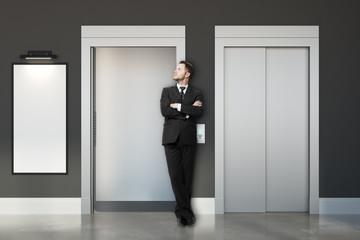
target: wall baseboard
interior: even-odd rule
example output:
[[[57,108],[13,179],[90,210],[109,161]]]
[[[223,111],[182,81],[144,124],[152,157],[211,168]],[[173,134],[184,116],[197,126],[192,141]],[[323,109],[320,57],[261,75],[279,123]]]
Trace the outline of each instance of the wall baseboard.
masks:
[[[0,214],[81,214],[81,198],[0,198]],[[319,214],[360,214],[360,198],[319,198]],[[195,214],[215,214],[215,198],[192,198],[192,204]]]
[[[192,198],[191,201],[192,207],[195,214],[215,214],[215,198]]]
[[[360,214],[360,198],[320,198],[319,214]]]
[[[0,198],[0,214],[81,214],[82,205],[81,198]],[[214,198],[193,198],[192,203],[195,214],[215,214],[215,202]],[[87,207],[83,208],[84,213],[86,214]]]
[[[81,198],[0,198],[0,214],[81,214]]]

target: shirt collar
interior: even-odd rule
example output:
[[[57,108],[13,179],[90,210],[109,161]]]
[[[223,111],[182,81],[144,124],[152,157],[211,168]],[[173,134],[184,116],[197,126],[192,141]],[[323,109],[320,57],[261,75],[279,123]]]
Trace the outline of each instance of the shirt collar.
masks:
[[[179,91],[181,91],[180,87],[185,87],[184,92],[187,90],[188,86],[188,84],[184,86],[182,86],[177,83],[177,87]]]

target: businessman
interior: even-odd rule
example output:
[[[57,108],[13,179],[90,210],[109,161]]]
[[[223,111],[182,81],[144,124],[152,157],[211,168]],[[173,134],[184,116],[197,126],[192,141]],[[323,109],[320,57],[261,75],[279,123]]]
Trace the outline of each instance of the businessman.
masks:
[[[161,97],[161,112],[165,119],[163,132],[162,143],[164,147],[171,182],[176,201],[175,214],[180,225],[187,226],[191,226],[195,224],[195,217],[191,207],[191,195],[193,175],[197,141],[196,136],[196,119],[201,116],[203,111],[203,100],[202,93],[189,85],[189,81],[193,74],[193,66],[189,62],[181,61],[176,67],[172,78],[178,83],[175,86],[164,88]]]

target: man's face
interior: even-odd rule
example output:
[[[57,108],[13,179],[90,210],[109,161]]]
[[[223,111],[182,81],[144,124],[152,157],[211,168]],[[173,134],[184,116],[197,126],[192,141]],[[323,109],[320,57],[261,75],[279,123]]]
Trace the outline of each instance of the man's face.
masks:
[[[178,64],[175,70],[173,75],[173,79],[177,81],[182,80],[189,76],[189,73],[186,71],[185,64]]]

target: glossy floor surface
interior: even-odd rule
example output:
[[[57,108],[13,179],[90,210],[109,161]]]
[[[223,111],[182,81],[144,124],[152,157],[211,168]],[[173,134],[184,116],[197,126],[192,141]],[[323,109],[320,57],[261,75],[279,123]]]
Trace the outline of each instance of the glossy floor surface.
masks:
[[[311,215],[300,213],[283,213],[249,214],[203,215],[198,215],[196,225],[190,228],[178,226],[173,213],[164,212],[152,213],[124,213],[98,213],[91,215],[0,215],[0,240],[7,240],[51,240],[67,239],[72,240],[82,239],[121,240],[154,239],[158,240],[189,239],[220,240],[224,239],[249,240],[253,239],[260,240],[285,240],[306,239],[313,240],[317,239],[330,240],[360,240],[360,215]]]

